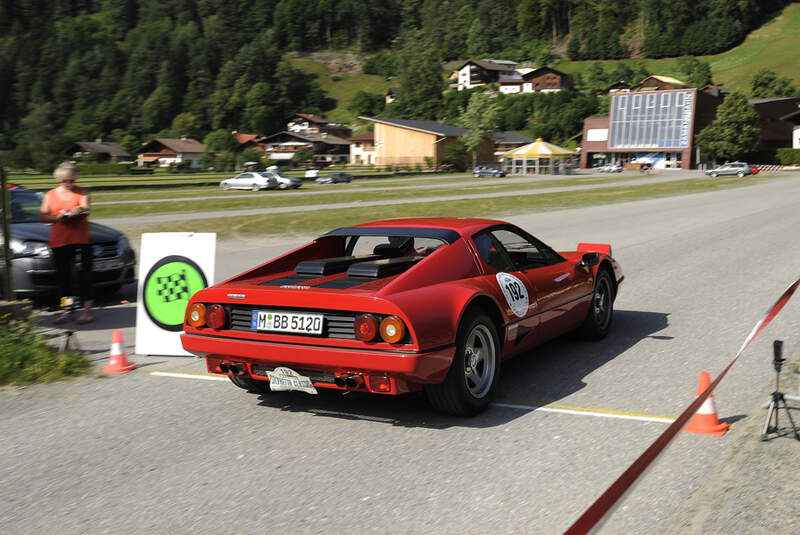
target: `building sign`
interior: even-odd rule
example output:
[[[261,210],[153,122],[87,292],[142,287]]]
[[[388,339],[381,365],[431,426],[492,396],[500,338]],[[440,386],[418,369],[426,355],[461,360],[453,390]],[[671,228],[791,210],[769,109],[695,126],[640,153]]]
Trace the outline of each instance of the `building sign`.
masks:
[[[611,101],[609,139],[609,148],[652,149],[680,149],[689,147],[693,125],[695,100],[693,91],[643,91],[627,94],[613,95]]]
[[[691,127],[693,108],[693,98],[694,94],[692,92],[688,92],[685,97],[682,115],[680,134],[680,147],[689,147],[689,140],[691,133]]]
[[[591,141],[602,142],[608,140],[608,129],[588,129],[587,134],[586,141]]]

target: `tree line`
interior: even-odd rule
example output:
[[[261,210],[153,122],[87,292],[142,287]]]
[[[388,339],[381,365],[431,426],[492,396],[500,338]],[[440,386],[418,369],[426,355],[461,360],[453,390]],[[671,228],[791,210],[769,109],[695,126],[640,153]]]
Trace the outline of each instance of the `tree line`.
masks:
[[[437,119],[454,117],[443,95],[442,62],[456,58],[492,56],[547,63],[556,47],[565,47],[569,56],[583,59],[625,57],[638,47],[649,56],[711,53],[733,45],[788,1],[780,0],[607,0],[603,2],[581,0],[245,0],[0,0],[0,156],[18,166],[47,166],[69,142],[102,138],[117,141],[130,151],[148,137],[202,136],[216,130],[270,133],[282,129],[287,115],[298,110],[321,114],[337,106],[312,76],[293,68],[286,53],[344,48],[377,53],[367,65],[367,71],[395,75],[404,92],[394,111],[402,116]],[[544,125],[550,120],[527,117],[528,124]],[[588,73],[591,82],[599,85],[602,75]],[[782,80],[764,80],[767,87]],[[507,108],[525,108],[516,102]]]

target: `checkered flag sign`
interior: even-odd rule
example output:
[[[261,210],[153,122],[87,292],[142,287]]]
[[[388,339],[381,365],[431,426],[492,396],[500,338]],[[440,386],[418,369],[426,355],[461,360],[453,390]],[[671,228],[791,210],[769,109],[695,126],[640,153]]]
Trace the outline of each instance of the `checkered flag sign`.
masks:
[[[156,281],[159,286],[158,295],[166,303],[172,302],[183,299],[186,300],[189,298],[188,286],[185,268],[179,272],[163,277],[156,277]]]

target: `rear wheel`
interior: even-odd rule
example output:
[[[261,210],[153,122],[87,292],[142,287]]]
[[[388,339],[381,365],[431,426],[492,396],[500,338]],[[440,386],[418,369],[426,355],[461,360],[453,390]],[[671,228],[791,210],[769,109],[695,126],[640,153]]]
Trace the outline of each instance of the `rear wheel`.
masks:
[[[500,345],[496,327],[490,318],[480,310],[467,313],[460,326],[457,336],[456,353],[445,380],[440,384],[426,385],[425,389],[429,400],[436,410],[459,416],[471,416],[482,412],[489,404],[494,394],[499,377],[500,365]]]
[[[246,377],[236,376],[228,376],[232,383],[238,387],[253,393],[263,394],[267,394],[271,392],[268,382],[255,380]]]
[[[583,323],[578,332],[581,337],[591,340],[598,340],[603,338],[608,334],[613,317],[613,303],[614,299],[612,282],[608,271],[604,269],[599,271],[596,280],[589,311]]]

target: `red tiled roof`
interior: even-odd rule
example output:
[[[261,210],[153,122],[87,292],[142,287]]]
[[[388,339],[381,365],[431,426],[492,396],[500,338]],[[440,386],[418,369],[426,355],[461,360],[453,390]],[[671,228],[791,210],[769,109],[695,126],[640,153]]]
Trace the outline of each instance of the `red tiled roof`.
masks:
[[[257,134],[253,134],[237,133],[236,135],[236,139],[238,144],[243,144],[256,139],[259,137]]]

